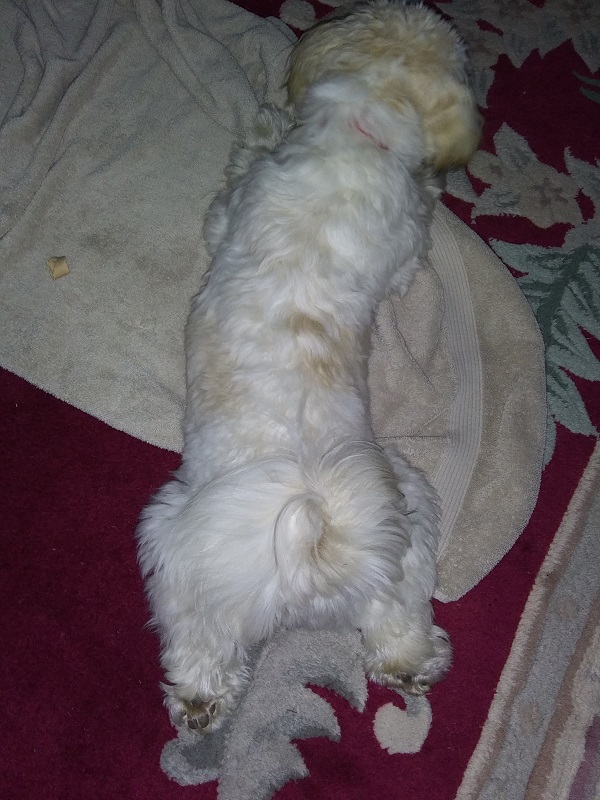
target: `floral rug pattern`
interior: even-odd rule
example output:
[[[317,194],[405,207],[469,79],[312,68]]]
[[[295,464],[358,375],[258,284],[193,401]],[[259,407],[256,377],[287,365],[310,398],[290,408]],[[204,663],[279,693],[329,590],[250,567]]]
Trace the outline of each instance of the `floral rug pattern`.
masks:
[[[488,243],[516,276],[537,317],[546,347],[548,423],[545,463],[549,462],[554,451],[557,422],[574,433],[596,437],[598,433],[572,375],[591,382],[600,380],[600,364],[588,341],[600,335],[600,161],[576,158],[571,147],[582,142],[564,141],[563,163],[559,168],[544,161],[544,130],[535,133],[535,143],[504,122],[466,168],[449,177],[448,193],[465,204],[462,216],[470,224],[480,217],[523,217],[536,228],[527,241],[515,242],[489,236]],[[484,110],[496,76],[495,68],[500,58],[507,58],[514,67],[522,68],[533,52],[542,59],[565,43],[582,62],[579,71],[572,70],[571,80],[579,83],[578,91],[584,128],[599,118],[600,95],[592,89],[600,82],[581,74],[585,66],[591,73],[600,69],[600,7],[591,0],[586,2],[551,0],[540,6],[524,0],[505,0],[496,4],[473,0],[436,3],[439,9],[452,18],[469,45],[478,100]],[[596,155],[586,142],[584,146],[591,156]],[[559,227],[561,233],[545,236]]]

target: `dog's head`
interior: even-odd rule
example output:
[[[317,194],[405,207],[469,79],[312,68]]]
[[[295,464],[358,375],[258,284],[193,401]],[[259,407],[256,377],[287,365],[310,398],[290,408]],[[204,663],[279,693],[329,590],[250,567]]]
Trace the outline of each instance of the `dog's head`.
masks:
[[[372,0],[355,6],[347,13],[339,14],[320,23],[304,34],[292,52],[287,85],[290,102],[297,107],[303,100],[307,89],[328,78],[347,75],[360,79],[374,100],[384,103],[392,110],[402,114],[417,112],[425,137],[425,160],[439,171],[465,164],[477,148],[481,127],[480,116],[466,76],[467,59],[464,45],[455,30],[438,15],[420,4],[408,5],[392,0]]]

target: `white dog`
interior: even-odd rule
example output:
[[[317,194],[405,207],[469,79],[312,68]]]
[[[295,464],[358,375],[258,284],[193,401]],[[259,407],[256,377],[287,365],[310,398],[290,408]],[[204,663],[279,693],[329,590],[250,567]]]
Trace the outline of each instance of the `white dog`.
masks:
[[[140,557],[155,624],[161,634],[167,705],[174,723],[205,732],[217,727],[235,703],[247,677],[246,651],[281,626],[355,626],[363,632],[367,674],[378,682],[421,694],[445,674],[452,655],[446,634],[432,622],[438,511],[435,494],[423,477],[398,454],[375,444],[368,411],[367,370],[371,324],[377,305],[390,290],[405,292],[428,244],[428,227],[438,188],[437,173],[469,159],[477,144],[481,124],[466,81],[464,48],[450,26],[426,8],[376,0],[322,24],[305,35],[292,54],[288,87],[296,122],[283,113],[264,111],[256,131],[231,162],[228,187],[215,201],[204,227],[213,262],[206,285],[194,299],[186,333],[188,384],[182,466],[144,512],[139,530]]]

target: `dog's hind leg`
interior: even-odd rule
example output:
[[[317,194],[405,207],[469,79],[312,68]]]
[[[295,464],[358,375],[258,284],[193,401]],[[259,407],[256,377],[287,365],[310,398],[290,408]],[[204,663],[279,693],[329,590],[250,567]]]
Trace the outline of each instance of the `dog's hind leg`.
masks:
[[[451,648],[446,633],[433,623],[432,598],[436,583],[436,557],[438,533],[438,515],[437,496],[424,477],[393,449],[386,448],[386,454],[396,474],[399,489],[404,496],[407,507],[407,521],[410,533],[410,544],[402,559],[403,577],[385,594],[370,601],[360,622],[366,651],[365,667],[368,674],[376,682],[400,688],[414,694],[422,694],[443,677],[451,663]]]
[[[245,652],[224,632],[217,632],[206,627],[198,618],[198,612],[190,610],[177,620],[172,620],[169,627],[169,639],[164,643],[161,660],[168,683],[164,685],[165,701],[172,722],[176,727],[185,726],[200,733],[208,733],[217,729],[235,706],[248,675],[245,665]]]
[[[152,611],[152,625],[159,632],[161,639],[161,661],[166,674],[165,701],[173,723],[202,732],[214,730],[235,704],[246,677],[243,648],[236,643],[231,627],[206,610],[202,595],[203,583],[202,562],[194,552],[194,543],[199,541],[193,529],[191,539],[183,534],[191,527],[180,524],[193,495],[182,475],[163,487],[144,511],[138,528],[139,558]]]
[[[424,601],[420,608],[412,602],[408,608],[400,598],[388,599],[379,599],[372,602],[361,623],[361,628],[366,652],[365,661],[365,670],[369,678],[381,684],[401,689],[411,694],[424,694],[445,675],[451,663],[451,649],[446,633],[433,623],[430,604]]]

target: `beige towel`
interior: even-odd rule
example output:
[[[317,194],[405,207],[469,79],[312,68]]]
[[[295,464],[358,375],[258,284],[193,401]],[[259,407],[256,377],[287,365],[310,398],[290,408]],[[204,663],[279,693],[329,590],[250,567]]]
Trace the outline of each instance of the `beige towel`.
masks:
[[[208,262],[201,237],[201,218],[220,183],[231,144],[263,100],[282,100],[280,85],[292,36],[278,21],[260,19],[222,0],[99,2],[95,4],[63,3],[58,17],[51,3],[32,2],[29,15],[5,3],[0,10],[0,195],[0,363],[33,383],[115,427],[164,448],[179,449],[184,390],[182,333],[190,302]],[[540,477],[545,412],[542,346],[535,322],[516,285],[494,255],[441,205],[434,221],[430,269],[423,271],[405,298],[386,301],[378,313],[371,364],[372,408],[375,430],[381,440],[392,441],[428,473],[441,494],[443,507],[440,598],[457,598],[474,585],[515,542],[534,504]],[[53,281],[46,262],[65,256],[70,273]]]
[[[393,443],[427,473],[440,495],[442,512],[438,599],[458,599],[488,573],[512,545],[527,522],[537,499],[545,437],[546,414],[543,345],[535,319],[517,284],[491,250],[460,220],[439,204],[434,219],[429,269],[421,272],[404,299],[392,298],[381,305],[374,332],[370,377],[373,423],[381,442]]]

